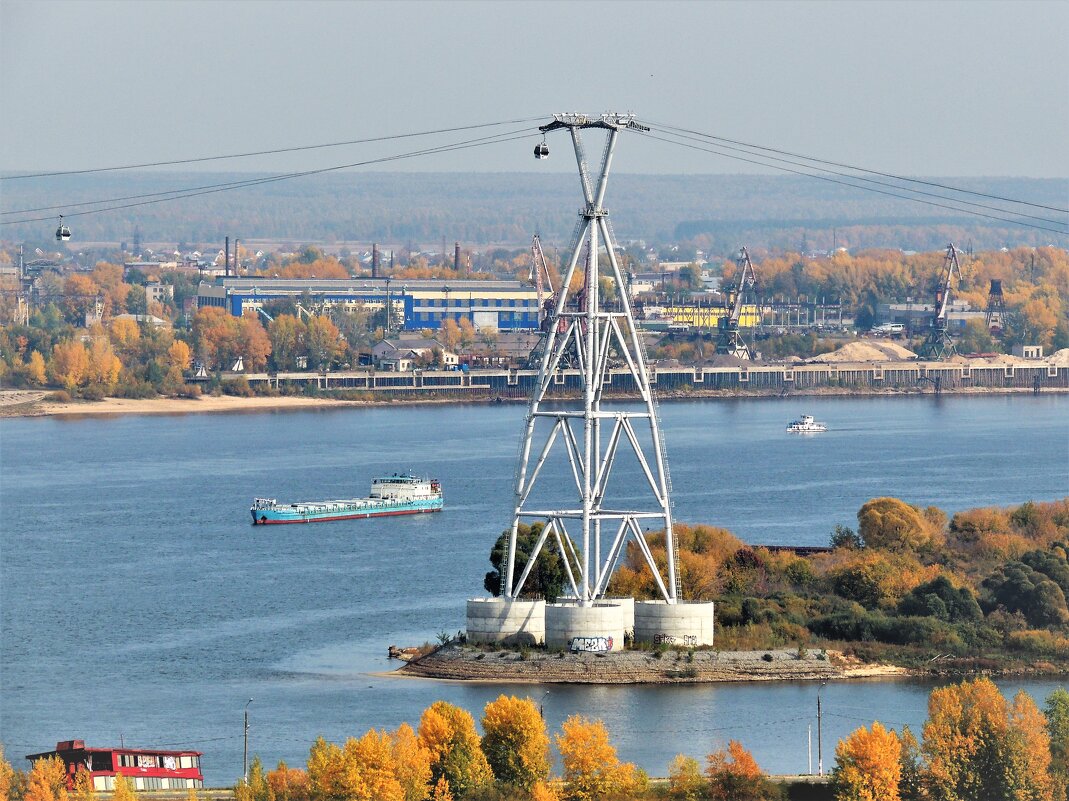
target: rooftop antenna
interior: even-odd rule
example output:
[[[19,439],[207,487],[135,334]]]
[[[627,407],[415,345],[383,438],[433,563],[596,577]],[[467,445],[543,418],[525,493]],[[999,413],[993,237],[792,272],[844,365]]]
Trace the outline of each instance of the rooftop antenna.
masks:
[[[550,318],[535,389],[530,399],[515,484],[515,505],[501,594],[509,600],[519,598],[543,547],[555,547],[567,567],[569,590],[581,607],[590,607],[606,594],[609,580],[629,540],[633,540],[643,554],[666,603],[675,604],[679,598],[678,570],[673,534],[670,483],[655,397],[614,245],[614,236],[603,201],[615,147],[620,130],[648,131],[629,114],[588,115],[567,113],[540,127],[543,134],[563,130],[570,134],[575,153],[584,200],[571,244],[571,251]],[[640,409],[603,408],[603,393],[615,366],[625,366],[641,399]],[[628,504],[606,503],[613,466],[621,452],[634,456],[641,476],[639,486],[627,488]],[[549,390],[572,359],[577,367],[582,398],[543,405]],[[553,449],[564,450],[575,491],[558,492],[552,482],[538,484]],[[518,528],[521,522],[546,521],[520,575],[516,576]],[[581,133],[592,128],[607,132],[599,172],[590,173]],[[599,288],[601,244],[608,263],[607,277],[615,281],[619,301],[610,310],[601,308]],[[646,537],[648,529],[664,528],[667,552],[666,569],[656,564]],[[569,289],[584,251],[589,259],[581,297],[571,299]],[[536,439],[542,443],[532,454]]]

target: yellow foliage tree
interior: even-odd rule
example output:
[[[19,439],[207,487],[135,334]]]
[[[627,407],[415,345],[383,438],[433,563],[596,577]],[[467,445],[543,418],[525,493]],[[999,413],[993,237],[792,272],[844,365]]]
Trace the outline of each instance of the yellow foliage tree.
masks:
[[[122,363],[112,350],[111,342],[104,335],[93,339],[89,351],[88,380],[109,390],[113,388],[117,382],[122,369]]]
[[[12,794],[12,790],[16,782],[15,771],[12,766],[7,760],[5,756],[2,744],[0,744],[0,801],[8,801]]]
[[[75,776],[73,798],[77,801],[95,801],[96,795],[92,776],[88,770],[82,769],[77,772]]]
[[[345,762],[341,747],[320,737],[312,744],[307,765],[307,771],[310,797],[316,801],[335,801],[347,797],[345,782]]]
[[[88,378],[89,364],[89,354],[80,341],[66,341],[54,345],[49,370],[54,380],[70,392]]]
[[[674,801],[698,801],[704,797],[705,784],[698,761],[691,757],[679,753],[673,760],[669,768],[668,785],[668,798]]]
[[[36,350],[32,351],[26,364],[25,371],[26,378],[29,383],[36,386],[40,386],[44,385],[47,379],[46,366],[43,356]]]
[[[386,733],[372,730],[359,739],[349,738],[343,749],[346,798],[355,801],[406,801],[405,791],[397,777],[390,736]]]
[[[432,755],[432,780],[436,782],[441,777],[447,778],[449,790],[462,796],[493,781],[494,777],[489,764],[480,746],[480,740],[472,716],[467,711],[443,701],[437,701],[424,711],[419,726],[419,741]]]
[[[1028,697],[1020,694],[1011,709],[997,687],[988,679],[982,678],[933,690],[929,698],[929,717],[924,728],[923,750],[928,760],[927,782],[933,798],[957,801],[991,801],[995,799],[1028,799],[1032,801],[1055,801],[1054,789],[1049,772],[1050,762],[1049,736],[1042,724],[1042,717]]]
[[[461,336],[460,328],[452,318],[447,318],[442,321],[438,331],[437,339],[450,351],[456,351],[460,342]]]
[[[604,799],[629,798],[637,787],[639,780],[633,764],[619,762],[615,747],[610,744],[606,728],[600,720],[591,721],[579,715],[573,715],[562,723],[562,733],[555,738],[563,766],[564,798],[568,801],[594,801]]]
[[[435,783],[431,797],[432,801],[454,801],[454,797],[451,791],[448,780],[442,775]]]
[[[549,739],[544,722],[536,706],[531,700],[502,695],[485,706],[482,722],[483,731],[482,748],[497,781],[529,791],[537,782],[548,779],[550,768]]]
[[[430,751],[421,744],[413,729],[407,723],[403,723],[391,736],[392,751],[395,763],[397,778],[404,791],[406,801],[422,801],[427,795],[432,775],[432,756]]]
[[[325,365],[329,365],[332,360],[344,350],[345,344],[337,328],[329,318],[324,316],[315,316],[308,320],[304,333],[304,338],[309,367],[318,368]]]
[[[833,777],[837,801],[900,801],[899,786],[901,775],[901,744],[895,732],[887,730],[878,722],[874,722],[871,730],[861,727],[839,743],[836,749],[836,764]]]
[[[114,778],[114,787],[111,801],[138,801],[138,797],[135,791],[132,780],[129,779],[121,774],[117,774]]]
[[[140,329],[136,321],[128,318],[114,319],[111,323],[111,335],[115,345],[121,349],[126,350],[131,348],[136,345],[140,337]]]
[[[941,537],[919,509],[895,498],[874,498],[862,505],[857,515],[859,525],[858,532],[866,547],[899,551],[913,551],[938,545]]]
[[[545,782],[538,782],[530,789],[530,801],[560,801],[560,797],[554,787]]]

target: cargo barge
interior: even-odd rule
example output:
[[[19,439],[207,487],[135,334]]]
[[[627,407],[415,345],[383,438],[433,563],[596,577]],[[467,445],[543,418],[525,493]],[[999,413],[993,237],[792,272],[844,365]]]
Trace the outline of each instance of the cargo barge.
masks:
[[[406,473],[372,479],[370,496],[365,498],[279,504],[275,498],[255,498],[250,511],[254,525],[316,522],[438,512],[443,509],[443,495],[440,482],[436,479],[420,478]]]

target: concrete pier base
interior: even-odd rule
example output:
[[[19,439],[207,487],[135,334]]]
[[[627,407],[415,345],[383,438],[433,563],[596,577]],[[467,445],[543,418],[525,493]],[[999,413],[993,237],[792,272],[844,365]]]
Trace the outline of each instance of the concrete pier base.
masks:
[[[635,605],[635,625],[634,634],[636,642],[658,645],[662,644],[686,647],[708,646],[714,644],[714,602],[678,602],[670,605],[663,601],[637,601]]]
[[[544,600],[527,601],[498,598],[476,598],[467,600],[466,611],[466,628],[468,640],[475,643],[500,643],[512,645],[540,645],[546,642],[546,604]]]
[[[546,644],[548,648],[562,648],[575,651],[620,651],[624,648],[625,626],[625,607],[618,603],[600,601],[590,606],[583,606],[573,603],[548,604],[545,608],[546,634]]]

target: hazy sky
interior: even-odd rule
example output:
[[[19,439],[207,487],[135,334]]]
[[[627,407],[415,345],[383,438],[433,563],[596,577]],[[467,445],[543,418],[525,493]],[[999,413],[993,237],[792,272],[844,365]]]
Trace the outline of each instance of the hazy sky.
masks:
[[[258,150],[545,115],[561,110],[632,110],[649,120],[894,172],[915,175],[1069,176],[1069,2],[751,3],[453,2],[55,2],[0,0],[0,165],[4,169],[71,169]],[[575,168],[560,134],[551,160],[539,166],[530,155],[533,142],[516,142],[388,164],[382,169],[503,171]],[[618,156],[617,169],[628,172],[759,172],[758,167],[631,136]],[[308,170],[418,148],[424,140],[405,141],[206,164],[202,169]],[[479,134],[455,134],[426,141],[438,145]]]

